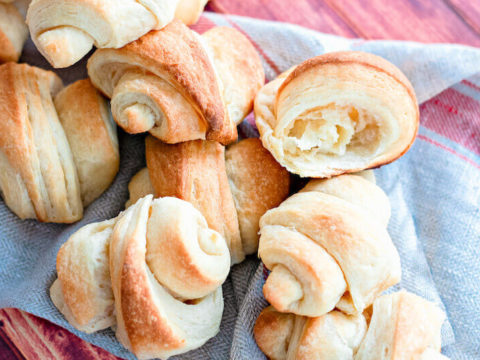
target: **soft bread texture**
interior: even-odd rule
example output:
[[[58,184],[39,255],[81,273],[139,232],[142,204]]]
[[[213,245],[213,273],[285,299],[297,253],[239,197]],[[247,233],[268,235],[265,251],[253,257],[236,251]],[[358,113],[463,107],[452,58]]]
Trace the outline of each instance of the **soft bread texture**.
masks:
[[[215,28],[200,36],[179,22],[175,21],[161,30],[151,32],[138,40],[120,49],[98,49],[88,61],[88,71],[94,85],[110,98],[113,116],[118,125],[130,133],[140,133],[148,131],[154,136],[167,143],[176,143],[198,139],[205,139],[227,144],[237,140],[236,125],[251,111],[253,99],[264,82],[264,75],[260,60],[255,50],[248,40],[238,31],[227,28]]]
[[[0,63],[12,61],[16,62],[19,58],[28,35],[28,29],[22,16],[15,6],[12,4],[4,2],[0,2]]]
[[[35,218],[44,222],[70,223],[79,220],[83,214],[83,207],[100,195],[110,184],[118,170],[119,155],[115,128],[109,119],[106,102],[88,81],[79,81],[62,90],[62,82],[54,73],[23,64],[8,63],[0,66],[0,117],[3,127],[0,139],[0,190],[7,206],[22,219]]]
[[[351,173],[389,163],[403,155],[411,146],[418,130],[419,120],[419,111],[415,94],[412,86],[406,77],[394,65],[379,57],[368,53],[348,51],[324,54],[308,60],[284,73],[261,89],[255,100],[255,118],[264,146],[272,153],[276,160],[290,171],[301,176],[322,178],[345,173]]]
[[[116,127],[110,114],[107,103],[97,90],[92,86],[89,80],[80,80],[65,88],[55,97],[54,103],[61,123],[70,145],[77,170],[81,190],[83,206],[86,206],[101,195],[104,191],[111,184],[119,169],[119,153]]]
[[[205,218],[190,203],[174,198],[153,199],[150,195],[139,200],[116,218],[108,221],[87,225],[76,232],[60,249],[57,259],[58,278],[51,287],[51,296],[54,303],[72,325],[83,331],[92,332],[115,325],[118,340],[140,359],[160,358],[164,359],[199,347],[218,332],[223,310],[221,285],[228,274],[230,266],[230,256],[224,239],[216,232],[208,228]]]
[[[348,314],[362,313],[375,299],[378,295],[389,287],[399,282],[401,274],[400,259],[386,229],[390,208],[388,199],[381,189],[362,177],[354,175],[345,175],[327,180],[312,180],[301,192],[290,197],[277,208],[267,211],[260,221],[260,230],[261,234],[258,254],[270,272],[263,289],[264,296],[278,311],[313,317],[322,315],[330,311],[335,307]]]
[[[32,38],[38,49],[51,65],[57,68],[63,68],[72,65],[78,61],[91,50],[93,46],[100,48],[119,48],[139,38],[151,30],[160,29],[172,21],[176,12],[180,19],[189,24],[197,20],[206,2],[202,0],[152,0],[148,1],[122,0],[32,0],[27,15],[27,20]]]
[[[233,264],[241,262],[246,255],[256,253],[258,246],[259,219],[267,210],[276,206],[288,196],[290,181],[289,173],[279,165],[263,147],[258,139],[247,139],[231,146],[225,151],[224,147],[217,143],[199,140],[172,145],[165,144],[152,137],[146,137],[146,154],[148,170],[155,196],[174,196],[190,202],[204,215],[210,227],[221,233],[225,238],[230,249]],[[145,181],[145,175],[141,175]]]
[[[413,359],[446,359],[439,352],[441,348],[441,328],[445,315],[436,305],[418,296],[404,291],[382,296],[373,303],[373,313],[366,336],[354,360],[365,360],[376,359],[380,360]]]
[[[320,317],[310,318],[290,314],[280,313],[270,306],[263,310],[257,319],[254,329],[254,336],[257,344],[270,360],[323,360],[327,359],[344,360],[352,360],[365,334],[367,327],[366,320],[362,314],[354,315],[347,315],[335,310]]]

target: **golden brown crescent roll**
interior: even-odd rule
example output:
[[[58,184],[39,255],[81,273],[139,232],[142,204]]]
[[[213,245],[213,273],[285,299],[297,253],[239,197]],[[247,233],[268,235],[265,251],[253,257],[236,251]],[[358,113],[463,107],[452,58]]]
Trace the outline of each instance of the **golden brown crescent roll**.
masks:
[[[441,348],[441,328],[445,315],[436,305],[418,296],[406,291],[401,291],[379,297],[373,304],[373,313],[366,336],[359,349],[355,360],[380,359],[378,360],[397,359],[445,359],[439,352]]]
[[[28,35],[28,29],[22,16],[15,6],[4,1],[5,2],[0,2],[0,63],[12,61],[16,62],[19,58]]]
[[[419,121],[419,111],[413,87],[400,70],[386,60],[372,54],[348,51],[324,54],[308,60],[284,73],[261,89],[255,100],[255,112],[256,122],[264,145],[282,165],[292,172],[304,177],[330,177],[338,174],[355,172],[389,163],[404,154],[412,144],[417,133]]]
[[[69,223],[79,220],[83,214],[83,207],[100,195],[111,183],[118,169],[119,155],[115,128],[109,117],[106,102],[88,81],[79,81],[62,90],[62,82],[54,73],[23,64],[8,63],[0,66],[0,117],[3,127],[0,137],[0,190],[7,206],[22,219],[35,218],[44,222],[54,222]]]
[[[336,307],[347,314],[360,313],[373,302],[380,293],[400,280],[401,271],[399,256],[388,234],[386,227],[390,210],[388,199],[381,189],[374,184],[360,176],[352,175],[345,175],[327,180],[313,180],[300,192],[290,197],[277,208],[267,211],[260,221],[260,233],[259,256],[271,272],[267,279],[263,289],[264,296],[278,311],[307,316],[321,316]]]
[[[265,80],[260,60],[255,50],[248,40],[238,31],[227,28],[215,28],[200,36],[178,21],[174,21],[160,31],[153,31],[136,41],[120,49],[100,49],[93,54],[88,63],[88,71],[94,85],[111,99],[112,113],[115,120],[128,133],[139,133],[148,131],[156,137],[167,143],[176,143],[198,139],[212,140],[227,144],[236,140],[237,134],[236,125],[251,111],[253,98]]]
[[[190,203],[174,198],[153,199],[151,195],[139,200],[115,219],[85,226],[76,232],[61,248],[57,257],[58,278],[51,287],[51,299],[71,324],[81,331],[92,332],[112,326],[116,326],[116,335],[120,342],[140,359],[165,358],[188,351],[201,346],[218,332],[223,310],[221,285],[227,276],[230,268],[230,256],[224,239],[216,232],[208,228],[205,218]]]
[[[270,360],[323,360],[327,359],[344,360],[352,360],[367,330],[367,324],[363,315],[346,315],[339,311],[333,311],[320,317],[310,318],[290,314],[280,313],[270,306],[264,309],[257,319],[254,329],[254,336],[258,346]]]
[[[206,2],[205,0],[152,0],[148,1],[120,0],[33,0],[28,8],[27,20],[32,38],[38,49],[50,63],[53,67],[62,68],[72,65],[78,61],[91,50],[94,45],[98,48],[119,48],[139,38],[151,30],[162,28],[174,19],[175,12],[180,19],[188,24],[195,22],[198,18]]]
[[[223,235],[229,246],[233,264],[241,262],[245,256],[257,252],[259,220],[265,211],[278,205],[288,195],[290,180],[288,172],[279,165],[263,147],[258,139],[246,139],[226,149],[218,143],[200,140],[193,141],[172,145],[168,145],[150,136],[146,140],[146,154],[148,170],[153,188],[156,196],[174,196],[190,202],[205,216],[209,226]]]

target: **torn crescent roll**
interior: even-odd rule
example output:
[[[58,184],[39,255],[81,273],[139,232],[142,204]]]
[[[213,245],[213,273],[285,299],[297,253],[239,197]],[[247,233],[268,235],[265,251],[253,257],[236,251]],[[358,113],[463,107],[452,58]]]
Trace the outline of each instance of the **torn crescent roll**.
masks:
[[[16,62],[20,57],[23,47],[28,35],[28,29],[22,16],[15,6],[12,4],[0,2],[0,63],[12,61]]]
[[[0,138],[0,191],[8,207],[22,219],[35,218],[44,222],[70,223],[79,220],[83,214],[83,208],[105,191],[117,173],[119,164],[118,142],[115,127],[109,115],[105,99],[94,89],[88,80],[79,81],[63,89],[62,81],[54,73],[23,64],[8,63],[0,66],[0,117],[3,127]]]
[[[81,331],[92,332],[116,325],[116,335],[120,342],[140,359],[165,358],[191,350],[202,345],[218,332],[223,310],[221,285],[227,276],[230,268],[230,259],[227,246],[220,234],[208,228],[205,218],[189,203],[175,198],[164,198],[153,200],[151,195],[141,199],[115,219],[85,226],[76,232],[61,248],[57,257],[58,278],[51,287],[51,299],[71,324]]]
[[[290,197],[277,208],[267,211],[260,221],[260,230],[261,234],[258,254],[267,268],[271,270],[263,289],[264,296],[278,311],[307,316],[320,316],[336,308],[348,314],[357,314],[363,312],[375,299],[378,295],[389,287],[399,282],[401,274],[400,259],[386,228],[390,209],[388,199],[380,188],[359,176],[353,175],[344,175],[330,180],[312,180],[303,191]]]
[[[120,0],[33,0],[28,10],[27,20],[32,38],[38,49],[51,65],[57,68],[63,68],[74,64],[90,51],[94,45],[98,48],[119,48],[139,38],[151,30],[160,29],[173,20],[176,12],[180,18],[188,24],[195,22],[198,18],[206,2],[205,0],[154,0],[148,1]]]
[[[228,28],[215,28],[200,36],[179,22],[175,21],[161,30],[152,32],[120,49],[101,49],[96,51],[89,60],[88,66],[89,75],[94,85],[111,99],[112,112],[115,120],[126,132],[133,133],[149,132],[166,143],[176,143],[198,139],[214,140],[226,144],[236,140],[237,136],[236,124],[242,121],[252,108],[254,97],[264,82],[264,75],[259,57],[250,42],[238,31]]]
[[[204,215],[210,227],[223,235],[229,247],[233,264],[241,262],[246,255],[255,253],[258,247],[259,219],[267,210],[276,206],[288,196],[290,181],[288,172],[279,165],[263,147],[258,139],[245,139],[225,150],[223,146],[214,142],[199,140],[172,145],[165,144],[151,136],[146,138],[146,155],[149,176],[156,196],[174,196],[190,202]]]
[[[413,143],[419,124],[419,111],[413,87],[405,76],[394,65],[379,57],[368,53],[348,51],[325,54],[308,60],[288,71],[263,87],[255,100],[255,112],[256,122],[264,145],[282,165],[292,172],[304,177],[330,177],[338,174],[355,172],[389,163],[403,155]]]
[[[254,331],[254,336],[258,346],[270,360],[322,360],[326,359],[345,360],[352,360],[365,334],[367,327],[366,320],[362,314],[354,315],[347,315],[337,311],[333,311],[320,317],[310,318],[281,313],[270,306],[264,309],[256,320]]]

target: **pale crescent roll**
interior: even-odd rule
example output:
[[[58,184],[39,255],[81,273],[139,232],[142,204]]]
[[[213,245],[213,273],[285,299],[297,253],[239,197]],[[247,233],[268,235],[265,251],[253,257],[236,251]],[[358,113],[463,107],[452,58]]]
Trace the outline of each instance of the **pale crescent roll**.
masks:
[[[116,123],[129,133],[140,133],[148,131],[154,136],[167,143],[173,144],[190,140],[205,139],[227,144],[236,140],[237,136],[236,126],[252,110],[254,97],[264,82],[264,73],[257,53],[246,37],[236,30],[228,28],[214,28],[200,36],[178,21],[174,21],[161,30],[151,32],[138,40],[120,49],[100,49],[93,54],[88,63],[88,71],[93,84],[111,99],[112,113]]]
[[[0,120],[2,124],[2,131],[0,135],[0,192],[7,206],[21,219],[34,218],[44,222],[70,223],[79,220],[83,215],[83,208],[103,193],[112,182],[118,170],[119,164],[118,142],[115,125],[110,117],[106,101],[88,80],[80,80],[64,89],[60,78],[52,72],[24,64],[8,63],[0,66]]]
[[[19,58],[28,35],[28,29],[21,14],[14,5],[4,1],[5,2],[0,2],[0,63],[11,61],[17,62]]]
[[[38,49],[51,65],[57,68],[63,68],[72,65],[78,61],[91,50],[93,46],[100,48],[119,48],[139,38],[151,30],[161,29],[174,19],[175,12],[180,19],[188,24],[195,22],[198,18],[206,2],[205,0],[102,0],[33,0],[28,8],[27,20],[32,38]]]
[[[305,316],[320,316],[336,308],[348,314],[357,314],[362,312],[387,288],[399,282],[401,274],[400,259],[386,228],[390,211],[390,205],[387,197],[379,187],[360,176],[352,175],[344,175],[327,180],[313,180],[300,192],[287,199],[277,208],[267,211],[260,221],[260,241],[258,254],[267,268],[271,270],[263,288],[264,297],[280,312],[289,312]]]
[[[384,59],[369,53],[347,51],[324,54],[308,60],[284,73],[261,89],[255,100],[255,118],[264,146],[272,153],[276,160],[290,171],[301,176],[322,178],[345,173],[355,172],[389,163],[403,155],[413,143],[419,124],[419,111],[413,87],[400,70]]]
[[[58,278],[51,287],[50,293],[53,302],[71,324],[78,329],[89,333],[114,326],[118,340],[140,359],[167,358],[199,347],[218,332],[223,310],[223,302],[221,286],[228,274],[230,267],[230,257],[225,241],[220,234],[208,228],[205,218],[190,203],[174,198],[153,199],[151,195],[139,200],[115,219],[87,225],[79,229],[61,248],[57,257]]]
[[[258,346],[270,360],[323,360],[327,359],[344,360],[353,360],[367,329],[367,324],[363,315],[346,315],[339,311],[333,311],[320,317],[310,318],[277,312],[273,307],[269,306],[262,311],[256,321],[254,328],[254,336]]]

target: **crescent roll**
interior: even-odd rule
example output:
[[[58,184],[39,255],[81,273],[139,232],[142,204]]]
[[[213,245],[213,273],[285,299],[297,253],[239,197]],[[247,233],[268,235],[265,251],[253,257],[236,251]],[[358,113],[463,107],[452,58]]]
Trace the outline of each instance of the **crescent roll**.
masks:
[[[355,360],[377,359],[382,360],[393,359],[446,359],[440,354],[441,346],[441,327],[445,319],[443,311],[434,304],[412,293],[403,290],[398,292],[379,297],[373,304],[373,312],[368,331],[359,349]]]
[[[310,318],[277,312],[273,307],[269,306],[263,310],[257,319],[254,328],[254,336],[258,346],[270,360],[323,360],[327,359],[344,360],[352,360],[367,330],[367,324],[365,318],[362,314],[354,315],[347,315],[339,311],[334,311],[316,318]]]
[[[357,314],[362,312],[387,288],[399,282],[401,274],[400,259],[386,228],[390,211],[388,199],[381,189],[361,176],[351,175],[345,175],[326,180],[313,180],[300,192],[290,197],[277,208],[267,211],[260,221],[260,241],[258,254],[267,268],[271,270],[263,289],[264,296],[278,311],[313,317],[322,315],[336,308],[348,314]]]
[[[258,346],[270,360],[303,359],[370,360],[386,360],[413,359],[417,360],[438,359],[449,359],[440,353],[441,341],[440,331],[445,315],[437,306],[415,295],[403,290],[392,294],[382,296],[375,300],[372,314],[367,326],[366,315],[347,315],[335,310],[319,317],[311,318],[276,311],[272,306],[265,308],[260,314],[254,327],[254,336]]]
[[[247,139],[231,146],[225,151],[224,147],[215,142],[199,140],[172,145],[166,144],[150,136],[146,140],[146,154],[149,176],[156,196],[174,196],[190,202],[204,215],[210,227],[223,235],[229,247],[233,264],[241,262],[246,255],[255,253],[258,247],[259,219],[267,210],[276,206],[288,196],[290,181],[289,173],[279,165],[263,147],[258,139]]]
[[[5,1],[0,3],[0,63],[8,62],[11,61],[16,62],[20,57],[23,47],[28,35],[28,30],[23,17],[14,5]]]
[[[139,38],[151,30],[161,29],[174,19],[175,14],[189,25],[197,20],[206,2],[205,0],[151,0],[147,1],[123,0],[32,0],[27,13],[27,20],[32,38],[38,49],[54,68],[63,68],[72,65],[78,61],[90,51],[93,46],[100,48],[119,48]]]
[[[313,177],[322,178],[345,173],[350,173],[387,164],[402,156],[412,145],[419,126],[419,111],[413,87],[400,70],[386,60],[372,54],[348,51],[324,54],[308,60],[282,74],[278,78],[264,86],[259,92],[255,100],[255,119],[264,145],[280,163],[290,171],[303,177]]]
[[[223,310],[223,302],[221,286],[228,274],[230,267],[230,257],[225,241],[220,234],[208,228],[205,218],[190,203],[174,198],[153,199],[150,195],[141,199],[114,219],[85,226],[72,235],[59,251],[57,258],[57,268],[58,278],[51,287],[51,298],[56,306],[73,326],[82,331],[91,332],[115,326],[117,339],[140,359],[167,358],[199,347],[218,332]]]
[[[88,80],[82,80],[64,88],[60,79],[52,72],[22,64],[8,63],[0,66],[0,117],[3,127],[0,137],[0,191],[7,206],[22,219],[35,218],[43,222],[72,223],[83,217],[83,207],[89,204],[109,186],[118,171],[119,161],[118,145],[115,127],[109,115],[105,99],[94,89]]]
[[[227,144],[237,140],[236,124],[242,121],[252,108],[255,95],[264,83],[264,74],[258,54],[246,37],[236,30],[222,27],[213,28],[200,36],[178,21],[174,21],[161,30],[151,32],[138,40],[120,49],[98,49],[88,61],[88,72],[93,84],[111,99],[112,114],[117,124],[130,133],[140,133],[148,131],[154,136],[167,143],[176,143],[198,139],[205,139]]]

